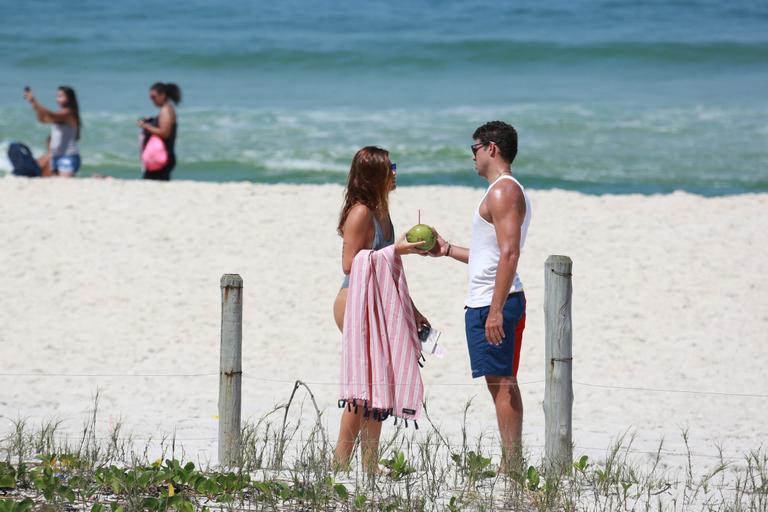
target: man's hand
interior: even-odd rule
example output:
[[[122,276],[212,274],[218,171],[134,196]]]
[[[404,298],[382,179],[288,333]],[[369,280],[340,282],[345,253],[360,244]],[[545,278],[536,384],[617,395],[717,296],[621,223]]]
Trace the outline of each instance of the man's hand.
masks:
[[[487,340],[493,345],[500,345],[505,337],[504,333],[503,324],[504,320],[503,315],[500,311],[496,311],[490,310],[485,325],[485,335]]]
[[[434,245],[430,251],[428,251],[428,255],[432,257],[439,257],[446,256],[448,249],[449,245],[439,234],[434,228],[432,228],[436,241]]]

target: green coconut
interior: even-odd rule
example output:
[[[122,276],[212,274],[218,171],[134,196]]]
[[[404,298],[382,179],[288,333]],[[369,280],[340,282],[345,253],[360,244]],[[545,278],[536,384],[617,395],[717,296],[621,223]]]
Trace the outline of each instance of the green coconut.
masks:
[[[406,239],[409,243],[422,242],[422,243],[418,248],[425,251],[429,251],[434,247],[436,240],[434,232],[430,226],[423,224],[417,224],[410,229],[406,234]]]

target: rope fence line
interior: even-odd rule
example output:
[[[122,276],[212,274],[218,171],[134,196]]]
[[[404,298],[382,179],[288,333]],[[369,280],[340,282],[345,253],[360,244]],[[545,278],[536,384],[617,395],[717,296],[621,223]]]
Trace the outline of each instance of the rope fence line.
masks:
[[[54,372],[50,373],[44,372],[25,371],[23,372],[0,373],[0,377],[84,377],[86,378],[93,377],[173,377],[191,378],[194,377],[219,376],[219,372],[197,373],[175,373],[171,374],[153,373],[111,373],[107,374],[103,373],[76,373]]]
[[[92,439],[97,441],[122,442],[169,443],[173,442],[181,445],[187,442],[213,442],[218,440],[217,436],[205,437],[181,437],[168,435],[155,437],[111,436],[98,436],[85,438],[86,442]],[[621,446],[617,451],[640,455],[647,455],[654,456],[658,453],[665,456],[670,456],[704,458],[733,462],[741,459],[733,455],[727,456],[726,455],[692,452],[685,452],[670,450],[633,449]],[[477,442],[469,442],[465,444],[436,441],[402,439],[397,445],[446,447],[450,449],[463,449],[472,450],[477,447]],[[585,450],[601,452],[610,452],[614,448],[610,445],[603,447],[584,446],[577,443],[573,445],[576,450]],[[85,440],[81,435],[55,434],[52,438],[58,441],[72,441],[79,442]],[[498,438],[489,436],[482,441],[483,447],[488,448],[501,448],[502,444]],[[546,445],[524,443],[525,448],[543,449]],[[491,451],[491,455],[497,455],[501,452]],[[613,435],[606,433],[609,437],[613,437]],[[383,439],[381,444],[387,444]],[[532,434],[524,434],[525,437]]]
[[[185,438],[168,436],[164,437],[133,437],[129,436],[121,437],[97,436],[85,439],[86,442],[91,439],[102,442],[139,442],[159,444],[163,443],[167,445],[173,443],[177,444],[179,449],[183,448],[183,443],[196,442],[204,442],[211,443],[217,441],[218,437],[195,437]],[[700,453],[696,452],[683,452],[671,450],[647,450],[622,447],[618,451],[629,453],[634,455],[655,456],[657,452],[664,456],[702,458],[722,461],[726,463],[733,463],[742,460],[734,455]],[[476,448],[477,443],[458,444],[435,441],[431,442],[421,441],[407,441],[399,443],[399,445],[432,446],[437,448],[444,447],[451,449],[463,449],[472,450]],[[483,442],[484,447],[490,449],[489,455],[500,455],[502,451],[493,449],[502,447],[499,439],[489,439]],[[612,447],[594,447],[575,444],[573,448],[577,451],[582,450],[597,452],[612,452]],[[54,435],[53,438],[60,442],[66,442],[70,441],[79,442],[83,441],[82,436],[68,435]],[[525,447],[540,450],[546,447],[542,444],[526,444]]]
[[[96,436],[87,438],[100,441],[167,442],[173,441],[181,443],[192,441],[205,441],[209,442],[218,440],[217,436],[201,437],[181,437],[170,434],[155,437],[142,435],[136,436],[127,435],[123,436]],[[641,449],[629,448],[621,446],[618,451],[642,455],[656,455],[657,452],[668,456],[689,456],[715,459],[736,460],[733,456],[693,452],[686,452],[664,449]],[[477,446],[478,439],[465,444],[449,443],[442,441],[432,441],[408,439],[403,439],[400,444],[407,444],[435,446],[445,446],[451,448],[465,448],[472,449]],[[482,433],[482,444],[486,447],[501,447],[502,445],[495,433]],[[605,452],[613,450],[615,445],[609,445],[602,447],[587,446],[574,443],[576,449]],[[57,440],[74,441],[79,441],[83,439],[83,435],[71,434],[56,434],[52,437]],[[544,448],[545,445],[524,443],[527,448]],[[603,437],[609,437],[615,440],[615,434],[605,432],[598,434]],[[522,437],[530,437],[535,434],[529,432],[524,432]]]
[[[173,374],[150,373],[114,374],[85,374],[63,373],[55,372],[51,373],[26,371],[24,372],[0,373],[0,377],[76,377],[80,378],[99,377],[135,377],[139,378],[150,377],[200,377],[219,376],[219,372],[203,373]],[[245,375],[243,377],[253,381],[292,384],[299,380],[308,385],[327,386],[339,386],[339,382],[335,381],[308,381],[301,379],[285,379],[262,377],[256,377]],[[429,383],[429,386],[474,386],[479,385],[475,382],[450,383],[440,382]],[[519,385],[527,385],[545,383],[544,379],[520,382]],[[396,384],[393,386],[400,386]]]
[[[711,391],[689,390],[683,390],[664,388],[651,388],[632,386],[617,386],[598,384],[587,383],[574,380],[573,384],[589,387],[607,389],[612,389],[649,392],[671,393],[686,394],[723,396],[728,397],[759,398],[768,398],[768,394],[736,393],[732,393]]]
[[[43,377],[108,378],[190,378],[219,376],[219,372],[181,373],[94,373],[36,372],[27,370],[18,372],[0,372],[0,377]],[[746,398],[755,398],[768,399],[768,394],[754,393],[739,393],[697,390],[665,388],[653,388],[637,386],[621,386],[591,383],[573,380],[573,384],[592,388],[664,393],[686,394]],[[258,377],[243,375],[246,379],[255,381],[292,384],[296,383],[296,379],[284,379],[264,377]],[[427,385],[431,387],[441,387],[445,386],[458,387],[469,387],[478,386],[477,382],[464,382],[460,383],[448,382],[434,382]],[[301,381],[308,385],[325,386],[338,386],[340,382],[328,381]],[[544,379],[518,382],[519,385],[529,385],[545,383]]]

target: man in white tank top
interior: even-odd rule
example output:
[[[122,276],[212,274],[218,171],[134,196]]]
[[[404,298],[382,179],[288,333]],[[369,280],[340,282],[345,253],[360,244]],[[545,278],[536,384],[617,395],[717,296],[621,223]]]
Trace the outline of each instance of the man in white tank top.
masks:
[[[521,396],[516,378],[525,319],[525,299],[522,282],[517,274],[517,267],[531,217],[531,205],[524,188],[511,174],[511,165],[517,153],[517,133],[513,127],[501,121],[492,121],[478,128],[473,135],[474,143],[471,147],[477,172],[489,185],[473,216],[471,244],[468,248],[449,243],[439,236],[432,256],[449,256],[468,265],[468,289],[465,318],[467,340],[472,369],[473,378],[484,377],[494,402],[504,453],[502,469],[511,469],[510,462],[520,461],[521,449],[523,408]]]

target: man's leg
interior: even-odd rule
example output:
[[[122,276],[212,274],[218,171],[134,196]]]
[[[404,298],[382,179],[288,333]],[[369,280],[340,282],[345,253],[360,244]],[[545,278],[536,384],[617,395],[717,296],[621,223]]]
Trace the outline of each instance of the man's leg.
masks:
[[[522,461],[522,439],[523,405],[519,388],[516,377],[512,376],[505,377],[493,376],[485,376],[487,384],[494,402],[503,449],[502,460],[502,469],[506,471],[515,466],[517,462]]]

